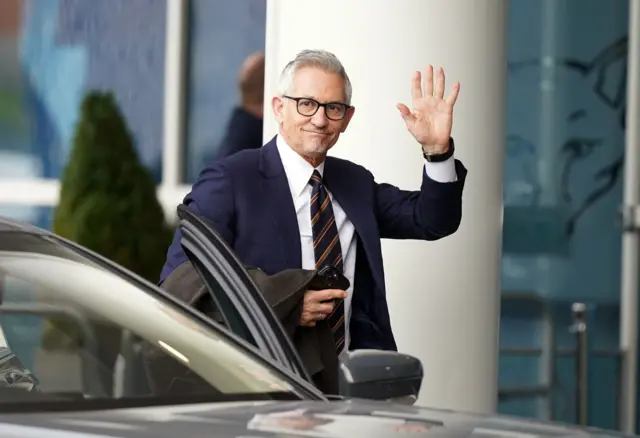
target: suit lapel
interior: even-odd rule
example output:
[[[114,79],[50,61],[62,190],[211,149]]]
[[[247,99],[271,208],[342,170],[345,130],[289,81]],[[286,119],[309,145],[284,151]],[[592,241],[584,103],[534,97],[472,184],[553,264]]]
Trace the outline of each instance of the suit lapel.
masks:
[[[379,247],[379,235],[376,228],[375,217],[372,212],[371,201],[362,194],[365,190],[358,181],[349,176],[348,169],[340,169],[337,162],[328,157],[324,168],[324,179],[330,192],[338,202],[348,218],[354,226],[360,242],[363,247],[373,275],[380,288],[384,291],[384,279],[382,275],[382,268],[381,253]]]
[[[364,200],[362,196],[358,196],[358,186],[356,182],[348,180],[348,175],[344,174],[334,164],[338,164],[329,157],[328,157],[325,164],[324,174],[323,178],[329,191],[338,202],[353,225],[359,234],[365,231],[366,225],[364,218],[364,212],[366,212],[366,208]]]
[[[262,192],[262,200],[267,204],[271,221],[278,234],[277,238],[279,242],[278,248],[284,264],[285,269],[301,268],[301,249],[300,236],[297,218],[286,175],[276,145],[275,137],[261,148],[261,153],[259,167],[262,174],[261,188]]]

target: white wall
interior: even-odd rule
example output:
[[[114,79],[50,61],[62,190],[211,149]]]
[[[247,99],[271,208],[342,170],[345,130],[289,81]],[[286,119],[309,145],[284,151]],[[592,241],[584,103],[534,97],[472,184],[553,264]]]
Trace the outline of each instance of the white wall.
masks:
[[[434,243],[403,241],[383,242],[388,297],[394,330],[400,350],[418,356],[424,363],[425,377],[418,404],[492,413],[496,409],[499,305],[499,270],[502,218],[502,170],[505,132],[506,56],[506,0],[324,0],[320,1],[268,0],[266,54],[267,107],[275,90],[279,70],[303,48],[329,49],[342,60],[353,83],[356,112],[349,128],[333,151],[335,155],[355,161],[369,168],[380,182],[389,182],[404,188],[419,188],[422,160],[419,147],[407,131],[395,107],[398,102],[410,103],[410,78],[413,71],[423,69],[430,63],[444,66],[450,84],[457,80],[461,81],[461,92],[455,109],[454,128],[458,158],[469,168],[463,203],[463,222],[456,235]],[[265,123],[265,140],[277,131],[269,106]]]

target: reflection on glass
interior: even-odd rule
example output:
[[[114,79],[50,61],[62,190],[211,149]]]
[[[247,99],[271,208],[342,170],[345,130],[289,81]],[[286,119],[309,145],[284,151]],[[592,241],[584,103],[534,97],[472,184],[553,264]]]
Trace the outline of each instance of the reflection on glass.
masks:
[[[508,137],[504,187],[505,195],[503,286],[512,290],[532,290],[544,296],[562,299],[595,299],[609,302],[617,299],[619,276],[620,232],[617,222],[622,191],[621,186],[625,125],[628,3],[620,2],[605,5],[595,0],[556,2],[551,1],[533,2],[518,0],[511,4],[508,70]]]
[[[39,390],[39,384],[38,380],[29,369],[25,367],[16,354],[6,347],[0,347],[0,398],[2,397],[3,391],[7,395],[17,392],[33,392]]]
[[[1,0],[0,5],[0,178],[59,178],[69,153],[80,103],[86,91],[93,89],[109,89],[115,92],[135,138],[142,159],[152,170],[158,180],[161,176],[164,40],[166,0],[141,0],[134,2],[127,0],[93,1],[57,0]]]
[[[188,101],[187,144],[185,163],[185,175],[187,182],[193,182],[206,161],[215,154],[225,134],[225,130],[239,99],[240,93],[238,89],[238,72],[246,57],[256,51],[264,52],[266,16],[266,0],[192,0],[190,17],[191,22]]]
[[[561,348],[575,345],[567,329],[572,301],[586,301],[597,306],[599,317],[594,319],[593,344],[612,352],[617,348],[618,328],[617,315],[619,311],[620,249],[619,207],[622,200],[622,171],[624,159],[628,17],[629,2],[603,2],[596,0],[539,1],[511,0],[509,10],[506,158],[504,168],[504,204],[502,288],[512,296],[521,292],[536,294],[551,310],[556,328],[556,343]],[[502,337],[515,347],[548,346],[547,325],[539,306],[534,308],[529,301],[503,299],[501,327]],[[600,396],[592,398],[590,424],[605,428],[616,427],[615,399],[615,360],[612,356],[594,364],[594,380],[589,386]],[[539,384],[541,357],[506,356],[501,357],[500,381]],[[571,398],[564,389],[573,386],[572,358],[562,356],[557,362],[558,387],[554,391],[555,419],[573,422]],[[530,416],[544,416],[545,397],[506,401],[501,408],[502,412]]]
[[[20,314],[18,315],[3,315],[3,319],[6,323],[7,329],[5,335],[8,341],[12,341],[15,346],[14,354],[16,352],[27,369],[32,368],[34,360],[33,350],[26,345],[37,342],[41,334],[42,325],[40,320],[29,315]],[[0,217],[29,224],[50,231],[53,221],[54,208],[47,206],[24,205],[16,205],[0,204]],[[4,282],[0,281],[0,286],[10,284],[12,279],[4,279]]]
[[[92,398],[104,398],[205,395],[220,399],[226,396],[254,394],[258,400],[273,393],[290,393],[293,389],[288,381],[232,344],[218,332],[190,318],[187,314],[120,276],[90,262],[45,238],[34,236],[30,238],[4,236],[0,251],[0,272],[3,294],[0,310],[5,314],[26,313],[45,321],[45,330],[37,337],[15,337],[7,342],[18,357],[25,353],[33,359],[32,371],[39,385],[40,392],[61,400]],[[4,318],[1,325],[4,331],[14,330],[11,321]]]
[[[431,432],[433,428],[438,428],[442,426],[442,422],[426,419],[422,420],[402,418],[396,414],[387,415],[381,411],[371,413],[367,412],[349,411],[342,411],[337,414],[330,412],[315,412],[303,409],[296,409],[263,414],[259,413],[254,415],[248,423],[247,428],[252,431],[287,436],[293,433],[297,436],[314,437],[335,437],[376,436],[394,436],[405,433],[409,436],[416,434],[422,436]],[[443,415],[439,411],[438,416]]]

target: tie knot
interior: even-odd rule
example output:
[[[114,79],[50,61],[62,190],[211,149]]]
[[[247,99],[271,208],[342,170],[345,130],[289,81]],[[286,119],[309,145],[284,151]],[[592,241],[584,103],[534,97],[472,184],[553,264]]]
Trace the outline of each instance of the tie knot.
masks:
[[[310,179],[309,184],[313,186],[321,185],[322,183],[322,178],[318,170],[314,170],[314,171]]]

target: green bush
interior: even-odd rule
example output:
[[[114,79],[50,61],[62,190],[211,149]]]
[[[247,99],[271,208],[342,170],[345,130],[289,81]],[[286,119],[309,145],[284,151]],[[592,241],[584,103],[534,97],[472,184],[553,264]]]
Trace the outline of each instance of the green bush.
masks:
[[[131,135],[113,94],[109,92],[90,92],[83,100],[80,117],[77,124],[70,157],[61,179],[61,187],[59,203],[55,211],[53,228],[54,232],[110,259],[154,283],[157,282],[173,232],[165,221],[163,210],[156,196],[156,186],[151,174],[140,161]],[[48,347],[55,348],[76,344],[78,339],[68,339],[70,327],[61,325],[61,321],[50,320],[45,331],[45,340]]]

